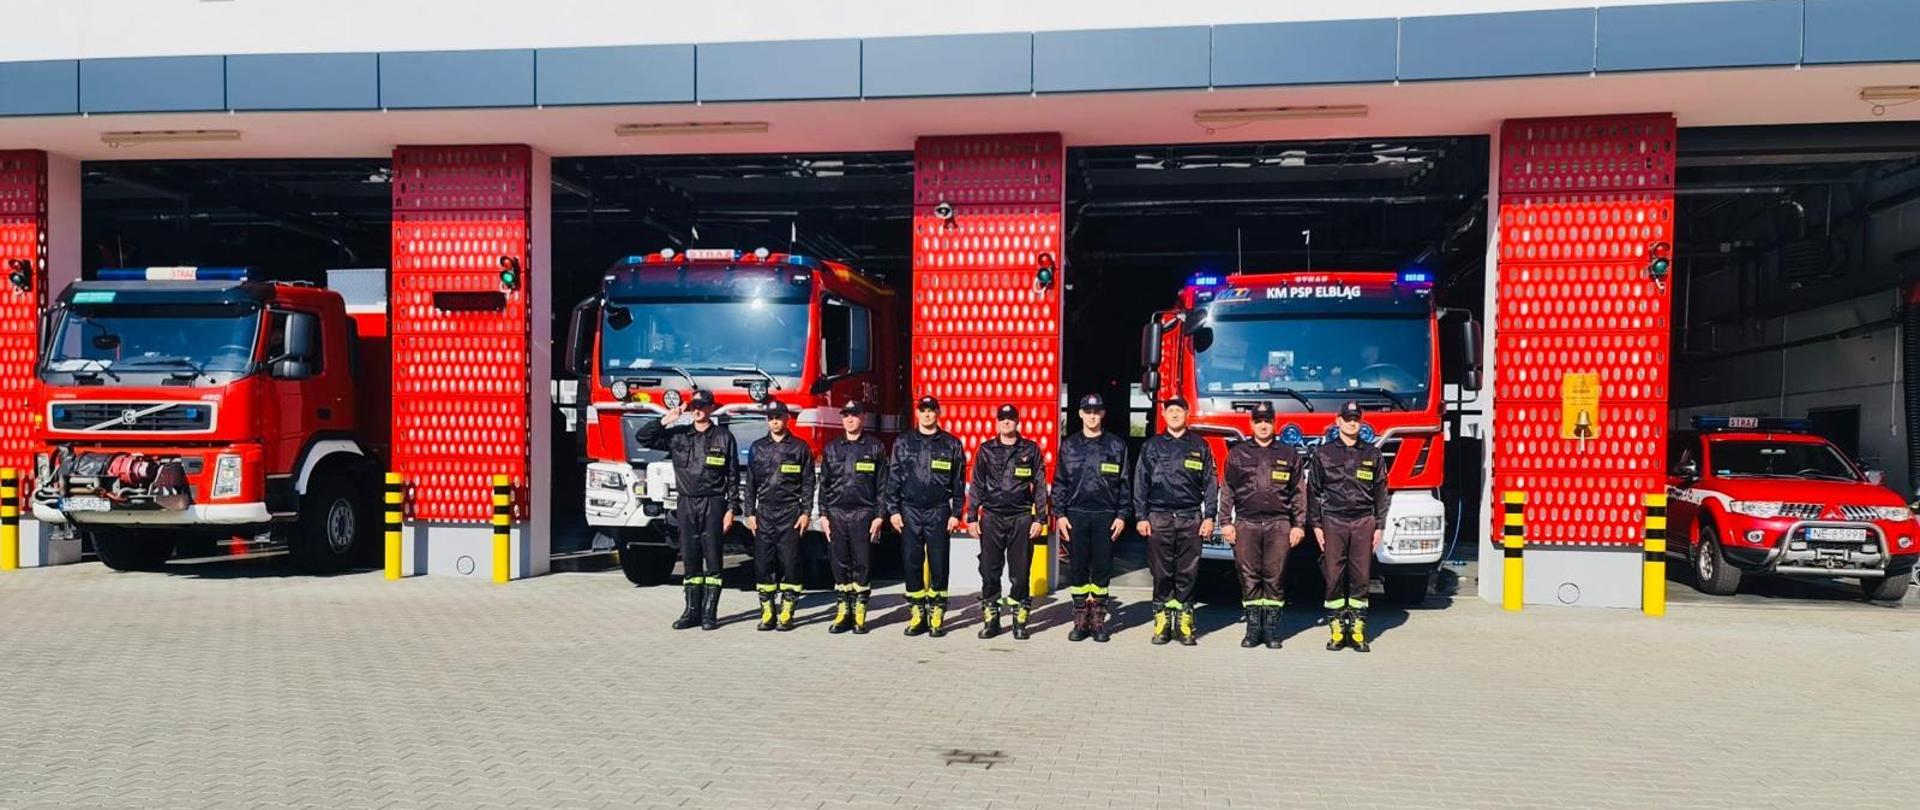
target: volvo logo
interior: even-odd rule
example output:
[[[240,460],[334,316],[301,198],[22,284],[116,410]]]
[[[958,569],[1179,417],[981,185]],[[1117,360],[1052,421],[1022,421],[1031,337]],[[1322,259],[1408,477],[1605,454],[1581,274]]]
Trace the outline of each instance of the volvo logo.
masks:
[[[131,425],[137,420],[139,413],[133,409],[124,409],[121,413],[117,421],[118,424]]]

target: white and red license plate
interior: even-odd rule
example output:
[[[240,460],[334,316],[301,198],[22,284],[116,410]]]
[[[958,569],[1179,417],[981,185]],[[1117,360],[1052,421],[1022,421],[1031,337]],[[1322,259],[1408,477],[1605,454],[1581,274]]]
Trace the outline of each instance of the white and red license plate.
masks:
[[[105,498],[89,496],[66,497],[63,502],[62,510],[66,512],[105,512],[110,510],[110,502]]]
[[[1811,527],[1807,529],[1808,539],[1816,541],[1854,542],[1864,542],[1867,538],[1867,530],[1859,528]]]

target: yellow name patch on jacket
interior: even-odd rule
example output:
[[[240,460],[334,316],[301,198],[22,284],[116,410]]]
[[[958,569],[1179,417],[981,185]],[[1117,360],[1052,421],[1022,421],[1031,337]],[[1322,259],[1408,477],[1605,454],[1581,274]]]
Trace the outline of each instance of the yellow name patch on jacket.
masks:
[[[1032,469],[1028,467],[1018,467],[1014,469],[1015,478],[1028,478],[1032,476]]]
[[[1372,481],[1375,477],[1374,471],[1370,469],[1359,469],[1356,473],[1356,479],[1363,481]]]
[[[930,465],[932,470],[945,472],[952,470],[952,462],[944,459],[933,459]]]
[[[1271,480],[1278,482],[1285,482],[1290,480],[1290,472],[1283,470],[1275,470],[1271,472]]]
[[[802,465],[789,463],[780,465],[779,470],[781,473],[794,474],[799,474],[803,470]]]
[[[877,471],[875,462],[869,461],[857,461],[854,466],[855,472],[864,472],[869,473]]]
[[[716,467],[725,466],[726,462],[725,456],[721,455],[708,455],[705,459],[705,465]]]
[[[1195,459],[1186,459],[1184,462],[1184,468],[1191,470],[1201,470],[1204,468],[1204,464],[1201,460]]]
[[[1121,465],[1116,463],[1101,463],[1099,466],[1100,472],[1110,474],[1119,474],[1121,471]]]

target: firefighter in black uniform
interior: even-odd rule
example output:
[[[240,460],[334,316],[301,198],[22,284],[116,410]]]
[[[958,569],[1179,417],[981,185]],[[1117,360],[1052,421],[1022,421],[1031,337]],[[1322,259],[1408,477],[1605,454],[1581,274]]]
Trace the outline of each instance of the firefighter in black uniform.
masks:
[[[844,436],[828,442],[822,451],[816,503],[818,509],[817,526],[828,538],[830,560],[836,584],[837,606],[830,633],[867,633],[867,615],[870,593],[871,544],[878,542],[881,525],[881,497],[886,474],[886,450],[879,440],[863,430],[864,405],[852,401],[840,407]]]
[[[1056,526],[1068,564],[1069,591],[1074,605],[1074,625],[1068,640],[1080,641],[1090,636],[1100,643],[1110,640],[1105,624],[1111,600],[1109,589],[1113,547],[1128,524],[1131,505],[1130,481],[1127,477],[1127,447],[1122,439],[1102,429],[1106,408],[1100,394],[1087,394],[1078,402],[1082,428],[1062,440],[1055,471],[1050,500],[1057,515]]]
[[[1176,632],[1182,645],[1195,645],[1192,597],[1203,540],[1213,532],[1218,485],[1212,453],[1203,439],[1187,430],[1187,402],[1181,397],[1170,398],[1161,404],[1166,431],[1146,440],[1134,475],[1133,506],[1137,531],[1148,539],[1155,611],[1153,644],[1166,644]]]
[[[754,533],[756,580],[761,612],[758,630],[792,630],[793,618],[802,589],[803,569],[799,556],[801,536],[808,526],[815,488],[813,458],[810,448],[787,430],[791,413],[784,403],[772,400],[764,406],[769,434],[750,445],[742,500],[747,528]]]
[[[721,584],[723,534],[731,529],[737,505],[739,460],[734,436],[711,419],[715,401],[709,391],[695,391],[683,406],[670,407],[658,420],[643,423],[636,431],[636,440],[645,447],[669,452],[675,475],[678,500],[676,515],[684,570],[685,610],[672,626],[676,629],[687,629],[697,624],[706,630],[715,629]],[[684,410],[692,412],[691,424],[677,424]]]
[[[1382,527],[1390,504],[1383,456],[1376,446],[1359,438],[1363,410],[1357,402],[1345,402],[1338,411],[1337,437],[1320,445],[1313,454],[1312,493],[1309,509],[1315,535],[1323,554],[1323,573],[1326,583],[1325,602],[1331,634],[1327,649],[1338,650],[1349,639],[1356,650],[1363,652],[1371,650],[1365,634],[1371,560],[1382,539]]]
[[[959,439],[938,426],[940,407],[935,397],[922,397],[916,405],[916,428],[897,437],[892,448],[884,500],[892,526],[901,536],[909,615],[905,635],[944,636],[948,592],[951,534],[961,529],[965,495],[965,451]]]
[[[979,638],[989,639],[999,635],[1001,613],[1011,613],[1014,638],[1027,640],[1031,605],[1030,584],[1033,540],[1043,534],[1046,524],[1047,499],[1041,450],[1036,443],[1019,435],[1017,408],[1006,403],[996,410],[996,437],[983,442],[974,456],[968,505],[970,522],[976,527],[980,541],[980,558],[982,622]],[[1001,574],[1005,569],[1011,582],[1008,596],[1001,596]]]
[[[1227,452],[1220,506],[1223,539],[1233,548],[1247,616],[1247,629],[1240,646],[1250,649],[1263,643],[1272,650],[1282,647],[1280,623],[1284,606],[1284,568],[1291,549],[1303,540],[1306,505],[1306,487],[1300,450],[1274,438],[1274,408],[1270,402],[1259,402],[1251,413],[1253,438],[1235,443]]]

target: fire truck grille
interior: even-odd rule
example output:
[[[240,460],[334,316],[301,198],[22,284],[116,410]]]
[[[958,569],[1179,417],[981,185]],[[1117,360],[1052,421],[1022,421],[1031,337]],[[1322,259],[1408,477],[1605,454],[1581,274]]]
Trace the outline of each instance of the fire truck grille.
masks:
[[[50,424],[53,429],[81,431],[132,431],[136,432],[205,431],[212,426],[213,406],[206,403],[170,403],[56,402],[50,408]]]

